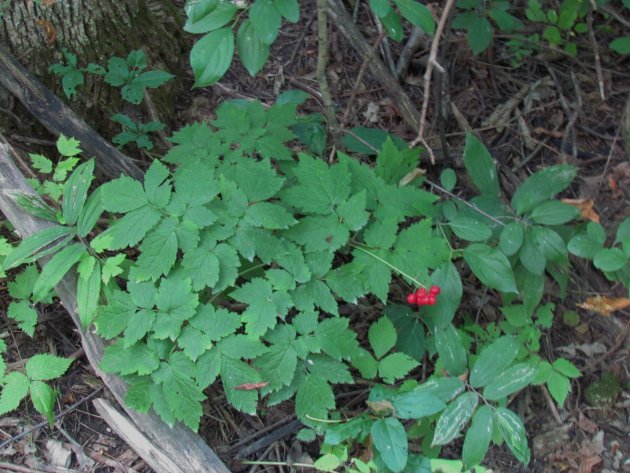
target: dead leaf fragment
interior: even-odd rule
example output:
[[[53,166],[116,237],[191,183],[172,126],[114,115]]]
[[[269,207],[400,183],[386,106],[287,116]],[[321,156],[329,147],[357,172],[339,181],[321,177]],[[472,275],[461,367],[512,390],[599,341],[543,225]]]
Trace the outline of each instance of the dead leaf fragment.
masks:
[[[574,206],[580,211],[580,215],[582,219],[589,220],[594,221],[592,222],[600,223],[600,219],[599,215],[595,212],[594,207],[594,203],[593,199],[560,199],[563,203]]]
[[[52,24],[48,20],[39,18],[41,19],[36,20],[36,24],[43,29],[47,37],[46,41],[49,46],[55,41],[56,37],[56,30]]]
[[[43,6],[49,7],[55,4],[57,0],[43,0],[42,3]]]
[[[604,316],[608,316],[615,311],[624,309],[630,307],[630,299],[626,298],[610,298],[602,296],[588,298],[585,302],[577,305],[584,309],[598,313]]]

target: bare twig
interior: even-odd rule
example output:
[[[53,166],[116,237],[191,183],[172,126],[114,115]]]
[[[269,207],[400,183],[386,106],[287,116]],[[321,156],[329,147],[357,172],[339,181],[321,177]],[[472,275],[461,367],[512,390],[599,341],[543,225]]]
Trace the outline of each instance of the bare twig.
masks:
[[[364,59],[358,74],[349,99],[346,105],[344,113],[341,122],[342,129],[347,123],[352,106],[357,94],[360,85],[367,70],[367,66],[374,56],[375,53],[386,34],[386,30],[382,30],[369,53]]]
[[[423,144],[429,153],[432,165],[435,163],[435,157],[432,148],[429,146],[424,137],[430,92],[431,77],[434,68],[443,69],[437,62],[437,55],[441,37],[445,28],[450,12],[456,0],[447,0],[435,33],[432,43],[428,62],[424,77],[424,90],[419,129],[416,139],[411,143],[410,147],[414,147],[421,143]]]
[[[595,63],[596,72],[598,81],[598,86],[601,100],[606,100],[605,91],[604,75],[603,74],[601,65],[601,61],[598,43],[595,36],[593,26],[593,11],[597,9],[597,6],[594,0],[591,0],[591,7],[588,12],[587,18],[587,22],[591,44],[593,48]]]
[[[412,29],[410,36],[400,55],[396,65],[396,73],[399,78],[405,73],[415,52],[423,43],[427,37],[426,33],[415,25]]]
[[[329,87],[326,71],[328,60],[328,39],[327,16],[327,4],[326,0],[317,0],[318,41],[318,56],[316,72],[317,78],[321,92],[322,99],[325,107],[324,110],[334,142],[337,144],[339,140],[339,126],[336,118]]]
[[[550,410],[554,418],[558,425],[562,425],[562,420],[557,409],[555,404],[548,391],[547,387],[545,385],[541,385],[541,389],[546,400]]]

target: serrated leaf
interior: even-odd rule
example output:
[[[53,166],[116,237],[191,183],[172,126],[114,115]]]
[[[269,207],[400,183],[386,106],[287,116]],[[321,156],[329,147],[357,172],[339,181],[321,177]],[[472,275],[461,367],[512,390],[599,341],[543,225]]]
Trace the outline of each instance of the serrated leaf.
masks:
[[[521,215],[531,210],[539,204],[554,197],[557,194],[565,189],[573,180],[576,174],[576,167],[566,164],[561,164],[548,167],[537,172],[528,178],[516,191],[511,200],[511,204],[518,214]]]
[[[405,148],[401,149],[393,142],[391,138],[387,137],[380,150],[376,160],[375,174],[380,177],[387,183],[397,185],[401,179],[414,170],[419,163],[419,149],[415,149]]]
[[[487,405],[483,405],[476,411],[465,437],[462,453],[462,459],[467,468],[477,465],[479,465],[485,456],[492,438],[493,430],[493,410],[491,406]]]
[[[0,415],[5,414],[15,409],[19,406],[21,400],[27,395],[30,382],[27,376],[17,371],[13,371],[6,376],[3,381],[2,391],[0,394]]]
[[[477,406],[479,399],[478,395],[472,392],[468,392],[462,394],[449,404],[439,417],[431,446],[441,445],[445,445],[455,438],[460,431],[472,416]]]
[[[560,359],[555,360],[552,365],[554,370],[570,378],[578,378],[583,374],[571,362],[563,358],[558,358]]]
[[[103,208],[111,212],[126,213],[149,204],[144,190],[140,182],[127,176],[120,177],[101,186]]]
[[[259,374],[255,369],[241,361],[226,358],[222,360],[221,369],[221,377],[226,396],[231,405],[240,411],[254,415],[256,411],[258,398],[258,392],[255,390],[239,390],[234,388],[238,386],[249,383],[256,383],[262,381]]]
[[[320,377],[307,375],[298,388],[295,400],[296,415],[302,420],[309,419],[327,419],[328,411],[335,408],[335,398],[331,386]]]
[[[168,179],[170,173],[169,169],[158,160],[154,160],[149,168],[146,172],[144,178],[144,187],[148,203],[155,208],[160,209],[165,208],[170,199],[171,191],[170,181]]]
[[[240,302],[248,304],[248,308],[243,313],[241,319],[246,325],[246,332],[251,336],[261,336],[269,329],[275,326],[277,317],[282,316],[286,314],[286,310],[274,303],[273,296],[274,293],[271,284],[267,281],[260,278],[255,278],[250,282],[243,285],[231,293],[231,297]]]
[[[485,388],[483,394],[486,399],[491,400],[498,400],[506,397],[522,389],[531,384],[537,373],[537,367],[530,363],[518,363],[505,370],[494,378]]]
[[[546,381],[547,389],[548,387],[549,392],[560,408],[562,408],[566,399],[568,395],[571,390],[571,386],[570,381],[567,377],[560,373],[553,370]]]
[[[125,346],[131,346],[142,339],[152,328],[156,317],[155,311],[144,309],[136,312],[130,317],[127,325],[124,331],[124,335],[123,342]]]
[[[285,343],[273,344],[267,352],[255,360],[254,365],[260,372],[262,379],[269,383],[269,389],[274,390],[280,389],[282,386],[290,384],[294,376],[297,364],[297,354],[290,340]]]
[[[467,353],[459,333],[451,323],[442,328],[435,328],[434,332],[435,342],[435,346],[440,357],[440,361],[442,361],[447,372],[452,376],[458,376],[464,373],[467,368]]]
[[[379,419],[374,422],[370,430],[372,441],[376,449],[389,469],[394,472],[401,472],[405,468],[408,457],[408,445],[407,436],[404,428],[400,421],[391,417]]]
[[[352,366],[359,370],[362,377],[366,379],[371,379],[375,378],[377,374],[378,366],[376,359],[366,350],[359,347],[355,352],[351,360]]]
[[[63,358],[48,354],[38,354],[28,359],[25,369],[26,375],[32,380],[44,381],[57,378],[63,375],[74,360],[71,358]]]
[[[499,338],[482,350],[473,367],[470,374],[470,384],[475,388],[484,387],[509,366],[515,358],[520,348],[519,343],[512,337],[507,335]]]
[[[378,373],[385,383],[393,384],[397,380],[402,378],[419,365],[419,363],[407,354],[401,353],[393,353],[380,360],[378,363]]]
[[[464,161],[467,171],[478,190],[483,194],[498,196],[500,193],[497,171],[494,161],[486,148],[480,140],[470,133],[467,133],[464,154]]]
[[[136,311],[136,306],[128,293],[120,291],[114,291],[108,298],[107,305],[100,310],[95,320],[95,324],[98,334],[107,339],[111,339],[119,335],[127,326],[130,319]]]
[[[26,299],[21,301],[11,301],[7,310],[7,316],[12,319],[18,322],[18,327],[31,337],[33,337],[38,317],[37,313],[30,302]]]
[[[502,438],[503,438],[512,452],[518,460],[527,465],[530,460],[530,451],[527,444],[527,438],[524,426],[520,418],[513,412],[503,407],[498,407],[495,412],[493,419],[497,426]]]
[[[83,255],[87,254],[86,248],[81,243],[75,243],[66,247],[53,256],[49,262],[45,265],[36,282],[33,289],[33,301],[37,302],[43,300],[54,287],[79,260]]]
[[[79,148],[80,142],[74,138],[70,137],[70,138],[65,137],[62,133],[58,139],[56,145],[58,152],[63,156],[68,157],[72,157],[76,155],[81,153],[81,149]]]
[[[49,385],[40,381],[34,381],[30,383],[29,390],[30,398],[33,405],[38,412],[47,418],[50,427],[52,428],[54,421],[54,410],[55,392]]]
[[[246,222],[254,226],[270,229],[286,229],[298,222],[288,210],[280,205],[267,202],[259,202],[248,207],[244,218]]]
[[[29,157],[31,160],[33,168],[37,169],[40,173],[47,174],[52,172],[52,161],[40,154],[30,154],[29,152]]]
[[[212,84],[218,81],[225,73],[228,69],[233,57],[234,49],[234,34],[230,28],[222,28],[213,31],[207,34],[195,43],[190,53],[190,63],[193,69],[195,77],[195,82],[194,87],[204,87]]]
[[[178,223],[176,219],[170,218],[166,218],[160,222],[160,224],[145,237],[140,247],[141,253],[137,260],[134,274],[136,281],[156,280],[163,275],[167,275],[175,263],[178,249],[177,236],[175,232]]]
[[[377,359],[381,358],[394,347],[397,339],[396,329],[390,319],[386,317],[381,317],[379,320],[371,325],[368,332],[368,337],[370,344]]]
[[[484,244],[472,244],[463,251],[464,258],[472,270],[482,283],[491,288],[496,289],[502,292],[513,293],[518,293],[515,283],[514,276],[511,266],[504,254]]]
[[[333,358],[338,360],[345,359],[350,359],[358,345],[356,338],[356,333],[348,328],[349,320],[345,318],[328,318],[319,323],[315,330],[314,334],[324,352]]]
[[[202,408],[201,401],[205,400],[205,397],[192,378],[171,366],[169,374],[163,382],[163,391],[167,402],[174,416],[194,431],[198,431],[200,419],[203,413]]]
[[[121,341],[115,343],[106,347],[99,366],[105,373],[118,373],[122,375],[128,375],[137,373],[139,375],[147,375],[152,373],[157,370],[160,364],[160,360],[156,353],[152,350],[144,342],[139,342],[126,348]]]
[[[149,376],[134,378],[134,381],[128,385],[124,399],[126,405],[141,413],[147,413],[152,406],[151,389],[151,380]]]
[[[87,198],[87,193],[93,179],[94,163],[94,158],[77,167],[64,185],[62,204],[62,211],[65,224],[70,225],[74,225],[77,221],[85,203]]]

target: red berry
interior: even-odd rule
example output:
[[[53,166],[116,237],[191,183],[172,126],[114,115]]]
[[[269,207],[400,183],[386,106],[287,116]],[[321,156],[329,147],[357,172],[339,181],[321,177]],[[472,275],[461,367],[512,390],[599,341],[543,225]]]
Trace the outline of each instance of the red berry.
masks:
[[[430,289],[430,294],[436,296],[440,294],[441,290],[442,289],[438,286],[432,286]]]
[[[408,295],[407,296],[407,302],[410,304],[417,304],[417,299],[416,294],[412,293]]]
[[[427,290],[423,288],[418,288],[415,293],[417,298],[419,298],[428,295]]]
[[[418,305],[428,305],[430,301],[430,296],[426,295],[423,295],[417,299],[418,301]]]
[[[434,305],[436,303],[436,299],[435,295],[431,294],[428,296],[427,297],[428,301],[428,305]]]

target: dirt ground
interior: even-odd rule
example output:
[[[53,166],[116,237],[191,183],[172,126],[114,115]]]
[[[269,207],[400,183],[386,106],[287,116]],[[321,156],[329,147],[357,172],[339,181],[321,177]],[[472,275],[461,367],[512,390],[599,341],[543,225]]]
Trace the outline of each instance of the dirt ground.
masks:
[[[439,61],[448,73],[442,95],[455,106],[440,115],[433,99],[429,102],[427,138],[437,156],[435,164],[422,160],[428,176],[436,182],[443,167],[455,167],[459,180],[465,182],[462,157],[466,123],[484,141],[498,165],[501,182],[508,196],[532,171],[565,161],[579,166],[578,177],[564,197],[591,200],[602,224],[609,230],[630,214],[630,137],[624,137],[624,113],[630,92],[630,57],[610,53],[606,43],[630,24],[624,20],[606,19],[611,33],[597,32],[597,46],[586,33],[575,37],[579,54],[575,58],[546,48],[517,66],[511,65],[500,37],[480,56],[473,56],[461,31],[452,30],[447,36],[448,46]],[[496,472],[630,472],[629,310],[620,310],[606,318],[576,307],[591,295],[627,296],[623,288],[611,284],[589,265],[577,264],[571,278],[568,297],[563,301],[551,295],[545,296],[558,307],[553,327],[543,335],[541,354],[551,359],[564,355],[583,371],[583,377],[572,381],[572,390],[562,410],[555,407],[548,393],[538,389],[525,390],[513,402],[513,406],[526,421],[533,461],[527,468],[517,463],[506,448],[492,447],[484,463]],[[0,471],[35,472],[151,472],[147,465],[98,416],[89,400],[108,394],[80,352],[80,340],[61,305],[40,307],[40,322],[34,339],[22,333],[5,317],[8,300],[5,281],[0,281],[0,335],[10,347],[7,361],[15,366],[35,353],[50,352],[79,358],[56,386],[60,394],[56,412],[63,412],[54,431],[42,424],[42,418],[28,403],[0,419]],[[270,60],[258,77],[252,79],[237,61],[219,85],[191,92],[183,98],[173,129],[195,120],[210,118],[216,105],[229,98],[253,98],[272,104],[276,90],[301,89],[319,96],[316,77],[317,39],[314,2],[302,2],[302,21],[285,25],[272,49]],[[230,408],[219,386],[209,388],[205,415],[200,433],[233,472],[294,471],[289,467],[245,465],[240,460],[304,462],[317,457],[318,443],[303,444],[294,438],[300,426],[288,401],[253,418]],[[363,62],[333,24],[330,29],[331,54],[328,75],[339,119],[346,128],[357,126],[379,127],[411,142],[417,132],[404,123],[388,92],[368,74],[358,86],[356,80]],[[460,314],[477,314],[480,324],[497,318],[492,298],[470,280]],[[406,73],[400,79],[406,92],[421,109],[424,67],[430,43],[418,50]],[[362,409],[368,387],[340,386],[338,403],[350,413]],[[373,44],[379,32],[365,5],[358,10],[357,24],[369,44]],[[378,317],[382,307],[366,298],[356,306],[346,307],[368,322]],[[587,394],[607,382],[612,394],[604,403],[594,404]],[[308,100],[302,112],[322,112],[320,100]],[[388,41],[389,54],[396,59],[405,44]],[[462,442],[444,450],[443,456],[457,457]],[[502,118],[492,121],[493,112],[503,106]],[[578,320],[569,320],[570,311],[577,311]],[[393,295],[401,290],[392,286]]]

